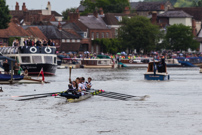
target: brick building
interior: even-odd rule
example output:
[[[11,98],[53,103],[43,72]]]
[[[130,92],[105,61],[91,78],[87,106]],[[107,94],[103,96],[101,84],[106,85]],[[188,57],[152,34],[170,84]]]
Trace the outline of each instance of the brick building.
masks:
[[[20,3],[16,2],[15,10],[11,10],[10,13],[12,17],[13,18],[17,20],[21,25],[43,25],[43,24],[47,25],[49,21],[62,21],[62,15],[61,15],[55,11],[53,11],[51,10],[51,6],[50,2],[48,2],[47,7],[46,9],[42,10],[28,10],[25,3],[23,3],[22,8],[20,11],[19,4]]]
[[[103,16],[97,13],[99,12],[95,11],[92,15],[84,16],[80,16],[79,11],[78,13],[78,9],[75,13],[70,13],[69,16],[69,23],[68,21],[66,25],[63,26],[66,26],[70,24],[74,24],[74,27],[75,25],[77,29],[74,29],[78,32],[77,33],[81,35],[83,39],[82,41],[81,48],[85,49],[86,50],[91,52],[95,52],[97,53],[101,52],[101,50],[100,46],[96,45],[92,45],[91,42],[91,41],[95,39],[108,38],[113,38],[112,31],[112,29],[108,27],[107,26],[105,22],[103,21],[102,17]]]

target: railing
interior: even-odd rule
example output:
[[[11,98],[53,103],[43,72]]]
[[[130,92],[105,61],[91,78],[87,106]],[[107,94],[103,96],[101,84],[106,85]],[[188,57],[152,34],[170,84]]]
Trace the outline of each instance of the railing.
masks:
[[[0,47],[0,53],[3,54],[11,54],[26,53],[37,53],[52,54],[56,54],[56,47],[50,46],[21,46],[19,47]]]

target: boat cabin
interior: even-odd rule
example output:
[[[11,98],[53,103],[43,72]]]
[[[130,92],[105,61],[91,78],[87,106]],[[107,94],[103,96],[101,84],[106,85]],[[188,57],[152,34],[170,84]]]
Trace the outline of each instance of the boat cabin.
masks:
[[[82,62],[81,63],[84,67],[85,68],[89,68],[87,67],[91,68],[95,67],[96,68],[112,68],[114,65],[115,63],[111,60],[113,59],[84,59],[80,61]]]
[[[161,73],[166,73],[167,71],[166,64],[162,64],[161,62],[155,62],[155,66],[154,66],[154,62],[150,62],[148,65],[147,73],[148,72],[154,72],[154,67],[156,69],[156,72]]]

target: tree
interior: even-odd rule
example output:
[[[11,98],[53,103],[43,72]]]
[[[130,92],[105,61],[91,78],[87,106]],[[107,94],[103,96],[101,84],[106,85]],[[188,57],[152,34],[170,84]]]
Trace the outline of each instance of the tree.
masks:
[[[192,6],[192,0],[177,0],[177,1],[174,5],[174,7],[188,7]]]
[[[107,52],[112,54],[116,54],[118,52],[123,50],[122,45],[121,47],[121,42],[117,39],[106,39],[102,38],[104,39],[97,39],[93,40],[93,44],[95,45],[99,45],[101,47],[101,51],[105,53],[107,53]]]
[[[124,17],[121,23],[122,25],[119,29],[119,38],[122,42],[126,49],[127,48],[131,50],[136,49],[138,53],[140,50],[144,50],[145,53],[155,49],[163,35],[158,26],[157,25],[153,25],[149,19],[145,17],[141,16],[136,16],[129,19],[129,18]]]
[[[8,23],[10,22],[11,16],[10,17],[9,12],[8,5],[6,5],[6,1],[4,0],[0,0],[0,29],[4,29],[8,28]]]
[[[129,8],[129,4],[128,0],[95,0],[97,1],[91,0],[83,0],[85,1],[81,1],[81,5],[85,6],[86,8],[84,12],[92,12],[97,8],[103,8],[104,12],[106,13],[110,12],[111,13],[122,13],[127,5]]]
[[[187,51],[190,47],[190,49],[194,50],[198,49],[199,45],[199,44],[195,39],[194,41],[194,37],[192,33],[192,28],[188,26],[186,26],[182,24],[175,24],[171,26],[170,26],[167,28],[167,32],[165,38],[168,43],[168,49],[173,49],[171,50],[180,51],[182,50]]]
[[[75,12],[77,8],[76,7],[74,8],[69,8],[62,12],[63,20],[68,20],[69,18],[69,17],[68,13],[71,12]]]
[[[194,8],[195,7],[202,7],[202,0],[193,0],[192,4]]]

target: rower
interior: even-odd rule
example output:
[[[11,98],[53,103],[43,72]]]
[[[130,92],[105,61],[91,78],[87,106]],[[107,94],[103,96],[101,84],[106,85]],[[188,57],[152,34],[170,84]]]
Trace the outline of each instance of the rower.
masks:
[[[83,91],[87,90],[85,88],[85,82],[84,84],[85,78],[83,77],[81,77],[79,81],[78,88],[78,90]]]
[[[92,78],[90,77],[88,77],[88,82],[86,82],[86,89],[89,90],[91,89],[92,85],[91,80],[92,82]]]
[[[73,98],[71,99],[79,98],[81,95],[82,94],[78,92],[78,86],[76,82],[77,81],[72,81],[72,84],[69,85],[69,89],[63,93],[60,94],[60,96],[65,97],[68,99]]]

